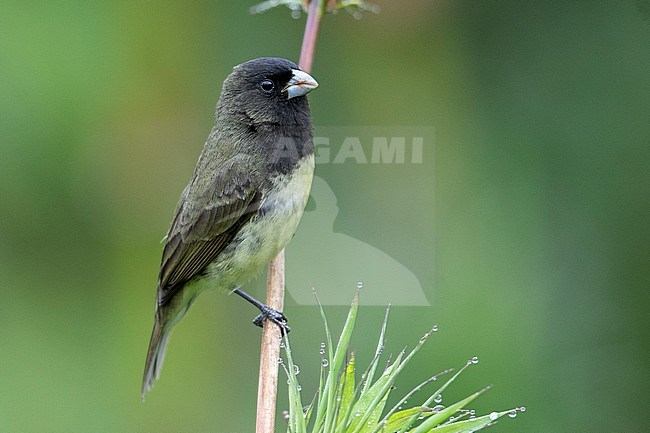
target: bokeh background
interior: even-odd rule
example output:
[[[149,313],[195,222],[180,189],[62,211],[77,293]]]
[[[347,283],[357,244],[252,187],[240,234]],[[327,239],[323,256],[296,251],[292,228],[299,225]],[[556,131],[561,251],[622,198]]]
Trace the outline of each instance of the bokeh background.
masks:
[[[317,170],[336,194],[339,213],[333,229],[384,251],[419,277],[431,307],[395,307],[390,318],[387,353],[412,344],[435,322],[441,329],[403,374],[398,395],[436,371],[460,366],[473,355],[481,359],[443,396],[448,404],[490,383],[495,387],[473,406],[481,413],[526,405],[526,414],[500,422],[494,432],[643,432],[647,427],[649,377],[650,169],[650,1],[498,1],[378,1],[383,12],[357,19],[343,12],[322,22],[313,74],[322,85],[310,100],[317,126],[422,126],[435,128],[435,144],[425,148],[423,166],[327,165]],[[256,314],[244,301],[216,293],[204,294],[173,335],[163,375],[144,404],[140,398],[140,380],[152,319],[161,238],[210,128],[222,80],[236,63],[269,54],[297,60],[304,23],[282,8],[252,17],[247,10],[254,2],[53,1],[28,2],[0,1],[0,432],[253,432],[260,332],[248,322]],[[288,301],[292,340],[306,396],[315,389],[323,331],[315,307]],[[360,365],[369,362],[383,313],[382,307],[363,307],[354,344]],[[327,307],[332,328],[339,330],[347,308]],[[319,256],[318,241],[303,253]],[[250,290],[262,296],[259,280]]]

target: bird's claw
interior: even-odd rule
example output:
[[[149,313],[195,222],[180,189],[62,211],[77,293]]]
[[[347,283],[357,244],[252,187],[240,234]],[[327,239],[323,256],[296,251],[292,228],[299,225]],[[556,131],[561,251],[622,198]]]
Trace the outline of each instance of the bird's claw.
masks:
[[[252,321],[256,326],[263,327],[264,321],[269,320],[274,323],[279,327],[281,331],[283,336],[290,332],[290,328],[287,323],[287,319],[282,312],[279,311],[267,306],[263,306],[261,309],[261,313]]]

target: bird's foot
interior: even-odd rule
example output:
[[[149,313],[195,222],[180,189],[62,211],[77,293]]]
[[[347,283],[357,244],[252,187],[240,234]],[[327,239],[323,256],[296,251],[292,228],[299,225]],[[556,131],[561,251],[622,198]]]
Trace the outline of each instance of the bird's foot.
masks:
[[[287,323],[287,319],[283,313],[268,306],[259,301],[240,289],[241,288],[237,288],[233,292],[249,302],[259,309],[262,312],[252,322],[259,327],[263,327],[264,321],[269,320],[277,325],[281,330],[283,336],[289,333],[290,329]]]
[[[287,323],[287,318],[283,313],[263,304],[260,308],[261,313],[252,321],[256,326],[263,327],[264,321],[269,320],[277,325],[280,329],[283,336],[290,332],[290,328]]]

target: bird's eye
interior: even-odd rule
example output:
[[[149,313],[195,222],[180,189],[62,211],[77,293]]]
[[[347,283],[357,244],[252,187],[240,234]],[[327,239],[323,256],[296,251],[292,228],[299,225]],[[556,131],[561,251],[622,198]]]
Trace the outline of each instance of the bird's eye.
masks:
[[[274,88],[274,84],[273,81],[269,80],[265,80],[260,83],[260,89],[265,93],[270,93],[272,92]]]

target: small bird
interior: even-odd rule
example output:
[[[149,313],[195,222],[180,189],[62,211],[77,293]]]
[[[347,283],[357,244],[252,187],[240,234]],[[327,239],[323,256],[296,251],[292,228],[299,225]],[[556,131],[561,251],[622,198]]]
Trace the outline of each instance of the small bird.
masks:
[[[292,62],[284,59],[267,57],[251,60],[236,66],[224,82],[215,115],[215,123],[204,146],[190,181],[182,193],[165,239],[158,281],[154,324],[147,355],[142,386],[143,399],[159,376],[171,330],[182,319],[199,293],[208,288],[236,293],[259,308],[261,313],[253,322],[260,327],[267,318],[288,331],[284,315],[258,301],[240,289],[241,285],[259,273],[265,265],[286,246],[296,230],[309,196],[314,169],[313,132],[306,94],[319,85],[314,79]]]

